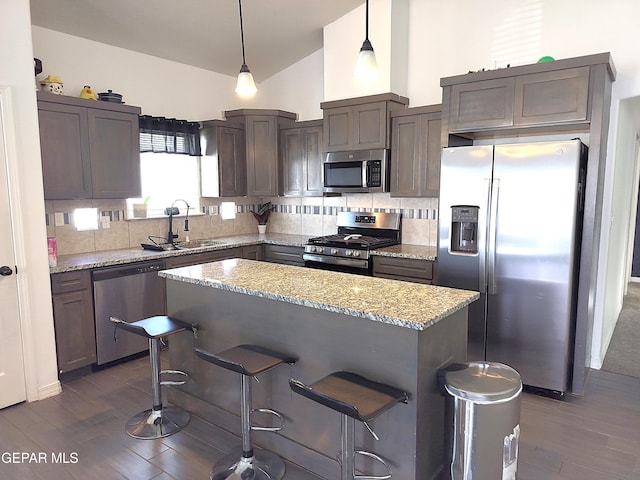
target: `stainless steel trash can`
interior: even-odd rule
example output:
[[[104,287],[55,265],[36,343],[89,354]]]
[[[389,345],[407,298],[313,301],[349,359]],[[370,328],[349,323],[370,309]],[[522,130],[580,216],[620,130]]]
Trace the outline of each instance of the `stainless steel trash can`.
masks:
[[[522,381],[517,371],[504,364],[489,362],[471,362],[453,366],[444,370],[444,388],[447,394],[447,420],[449,433],[447,465],[450,469],[451,480],[516,480],[520,426],[520,396],[522,389]]]

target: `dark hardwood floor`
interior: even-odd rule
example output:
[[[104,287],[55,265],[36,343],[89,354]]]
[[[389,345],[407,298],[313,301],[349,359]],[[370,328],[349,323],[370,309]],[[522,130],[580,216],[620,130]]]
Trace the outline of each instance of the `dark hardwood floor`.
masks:
[[[184,431],[164,439],[151,441],[131,439],[124,431],[124,424],[130,416],[150,406],[150,394],[148,358],[142,358],[65,383],[61,394],[46,400],[13,406],[0,411],[0,480],[70,480],[114,480],[129,479],[136,480],[207,479],[212,464],[231,448],[240,444],[239,439],[195,417]],[[572,397],[558,400],[527,393],[522,395],[521,435],[518,480],[640,480],[640,379],[596,371],[590,376],[586,395],[581,398]],[[316,476],[293,465],[288,465],[285,480],[319,480]],[[22,458],[21,454],[31,454],[29,458]]]

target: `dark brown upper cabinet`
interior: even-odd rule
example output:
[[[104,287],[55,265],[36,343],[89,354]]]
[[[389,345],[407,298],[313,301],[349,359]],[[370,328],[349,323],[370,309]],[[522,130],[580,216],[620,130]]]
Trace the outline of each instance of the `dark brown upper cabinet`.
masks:
[[[78,199],[93,198],[120,199],[141,196],[138,116],[141,110],[136,107],[38,92],[38,109],[45,199]]]
[[[202,123],[201,138],[202,155],[201,160],[201,195],[207,197],[226,197],[245,196],[247,191],[246,147],[245,142],[244,125],[233,126],[223,120],[213,120]]]
[[[387,93],[341,100],[324,102],[320,104],[323,111],[324,134],[323,151],[326,152],[386,148],[390,147],[390,114],[394,111],[405,109],[408,104],[408,99],[392,93]]]
[[[440,79],[443,90],[443,145],[448,145],[448,134],[469,138],[489,137],[493,135],[526,134],[572,130],[588,130],[591,119],[594,94],[601,94],[600,81],[595,78],[602,64],[612,77],[614,73],[609,54],[596,54],[556,61],[461,75]]]
[[[431,197],[438,196],[439,190],[441,127],[441,105],[427,106],[407,109],[392,114],[391,123],[392,137],[391,141],[390,182],[390,196],[395,197]]]
[[[279,130],[291,125],[298,116],[294,113],[277,110],[243,109],[224,112],[228,122],[237,123],[244,126],[245,134],[247,177],[247,196],[277,196],[279,192],[278,144],[279,138]]]
[[[286,196],[323,196],[322,171],[322,145],[323,131],[322,120],[312,120],[314,121],[297,122],[293,128],[280,129],[280,157],[282,194]]]

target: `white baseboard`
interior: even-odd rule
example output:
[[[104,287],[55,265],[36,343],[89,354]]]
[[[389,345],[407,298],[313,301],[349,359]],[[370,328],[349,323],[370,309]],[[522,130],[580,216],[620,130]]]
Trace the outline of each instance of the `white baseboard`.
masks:
[[[38,388],[38,400],[43,400],[50,397],[57,395],[62,391],[60,382],[56,381],[48,385],[43,386]]]

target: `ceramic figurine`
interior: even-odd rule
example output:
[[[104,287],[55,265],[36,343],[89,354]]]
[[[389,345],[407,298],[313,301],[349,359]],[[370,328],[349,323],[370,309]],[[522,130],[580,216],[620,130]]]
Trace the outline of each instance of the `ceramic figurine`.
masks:
[[[48,75],[45,79],[41,81],[41,87],[42,91],[49,92],[54,94],[63,95],[63,84],[61,78],[57,76]]]
[[[83,89],[80,94],[80,98],[90,99],[95,100],[97,100],[97,96],[93,89],[88,85],[85,85]]]

